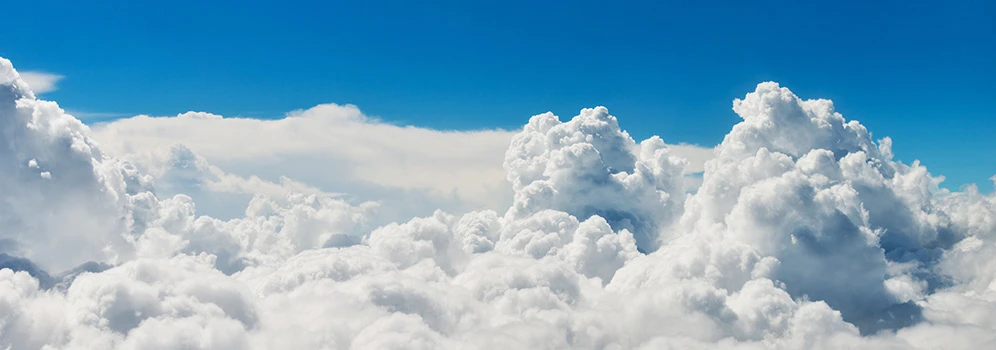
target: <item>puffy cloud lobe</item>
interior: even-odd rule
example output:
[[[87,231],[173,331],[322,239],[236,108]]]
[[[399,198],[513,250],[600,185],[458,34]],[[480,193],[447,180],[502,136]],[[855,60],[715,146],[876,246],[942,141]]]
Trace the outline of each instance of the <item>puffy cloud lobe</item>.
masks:
[[[617,119],[609,114],[605,107],[582,110],[580,115],[565,123],[550,113],[534,116],[521,132],[514,137],[506,154],[504,166],[515,193],[515,199],[506,216],[513,221],[545,209],[555,209],[583,218],[597,215],[606,219],[614,229],[627,229],[635,233],[639,247],[646,252],[657,249],[659,233],[680,215],[684,194],[682,179],[684,160],[671,154],[661,139],[656,137],[644,141],[638,147],[626,132],[620,130]]]
[[[5,199],[0,204],[0,252],[27,257],[45,268],[63,270],[89,260],[104,261],[123,261],[134,257],[128,249],[129,241],[134,238],[128,224],[129,196],[148,189],[148,178],[138,173],[135,168],[118,160],[106,157],[88,135],[89,129],[77,120],[68,116],[53,102],[37,100],[6,59],[0,59],[0,129],[2,137],[0,145],[0,191]]]
[[[781,262],[766,275],[786,283],[786,290],[795,297],[806,297],[824,300],[843,313],[844,320],[857,324],[865,332],[908,325],[919,321],[919,307],[911,303],[911,297],[941,286],[944,276],[934,269],[940,253],[959,237],[950,227],[947,211],[960,209],[934,205],[933,197],[944,197],[933,178],[920,165],[907,166],[891,161],[890,140],[873,143],[867,130],[856,121],[845,121],[827,100],[801,100],[789,91],[772,83],[764,83],[744,99],[735,101],[734,108],[745,121],[735,126],[717,150],[719,156],[707,163],[702,188],[689,202],[682,220],[685,232],[711,234],[718,242],[731,241],[744,244],[760,256],[771,257]]]
[[[715,150],[717,157],[705,163],[701,189],[686,197],[681,182],[686,163],[657,137],[636,144],[604,108],[587,109],[566,123],[549,114],[536,116],[513,138],[503,163],[516,198],[505,214],[484,209],[456,215],[443,212],[386,225],[373,224],[382,204],[352,202],[301,186],[233,177],[184,146],[171,147],[140,167],[102,154],[84,126],[50,102],[37,100],[6,61],[0,61],[0,86],[9,93],[0,100],[4,147],[0,180],[7,205],[24,204],[18,211],[6,211],[0,233],[5,254],[0,261],[0,346],[19,349],[150,348],[156,349],[389,348],[686,349],[978,348],[993,343],[996,326],[995,258],[996,197],[970,189],[955,194],[942,189],[924,167],[893,162],[888,138],[876,143],[859,123],[843,119],[828,100],[803,100],[773,83],[764,83],[733,106],[743,119]],[[228,183],[246,193],[259,190],[239,217],[226,220],[198,215],[193,197],[180,194],[159,197],[153,185],[184,186],[171,193]],[[79,254],[63,253],[54,242],[78,239]]]
[[[155,260],[136,260],[100,273],[89,273],[79,276],[64,293],[39,289],[36,281],[23,272],[13,273],[10,269],[0,270],[0,284],[5,292],[4,305],[12,310],[0,323],[4,331],[0,337],[11,348],[39,348],[46,345],[62,348],[158,348],[173,349],[191,346],[197,348],[246,348],[246,329],[254,328],[258,321],[255,309],[245,291],[238,283],[211,267],[210,257],[179,256],[171,259]]]

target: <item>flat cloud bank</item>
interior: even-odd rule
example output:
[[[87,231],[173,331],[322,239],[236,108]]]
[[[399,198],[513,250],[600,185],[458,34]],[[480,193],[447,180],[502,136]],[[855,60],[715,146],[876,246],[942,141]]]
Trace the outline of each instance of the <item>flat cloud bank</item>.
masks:
[[[391,125],[367,118],[354,106],[322,105],[270,121],[226,118],[199,112],[166,118],[136,117],[89,128],[53,103],[37,99],[9,61],[0,58],[0,256],[0,349],[410,349],[471,348],[602,349],[775,348],[974,349],[996,344],[996,195],[944,190],[924,166],[894,161],[889,138],[874,140],[866,127],[835,112],[831,100],[803,100],[776,83],[765,82],[732,105],[742,119],[713,150],[684,150],[655,137],[636,143],[604,107],[588,108],[566,122],[549,113],[534,116],[518,131],[447,132]],[[687,175],[701,171],[701,185],[688,194]]]

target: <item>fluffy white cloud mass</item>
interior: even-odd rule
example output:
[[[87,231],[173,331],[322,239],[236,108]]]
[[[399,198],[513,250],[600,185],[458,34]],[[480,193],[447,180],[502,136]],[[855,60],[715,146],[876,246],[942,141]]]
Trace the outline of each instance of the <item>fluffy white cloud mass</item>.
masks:
[[[433,208],[462,212],[483,208],[507,207],[512,195],[504,181],[500,160],[512,134],[504,131],[448,132],[387,124],[365,116],[356,106],[327,104],[289,113],[286,118],[271,120],[228,118],[202,112],[187,112],[174,117],[137,116],[94,126],[92,134],[107,152],[127,161],[156,179],[157,194],[187,194],[197,202],[201,211],[212,216],[229,219],[242,216],[245,205],[257,193],[280,199],[290,193],[318,194],[323,189],[337,189],[346,199],[383,202],[385,209],[384,220],[393,221],[431,214]]]
[[[6,59],[0,61],[0,349],[831,349],[977,349],[996,344],[996,195],[943,190],[924,166],[893,161],[890,139],[875,140],[860,122],[845,120],[828,100],[804,100],[775,83],[763,83],[733,105],[741,119],[714,151],[715,157],[699,166],[657,137],[636,143],[604,107],[591,108],[566,122],[549,113],[535,116],[515,135],[499,132],[449,133],[387,125],[365,119],[354,106],[320,106],[271,122],[189,113],[173,118],[136,117],[92,130],[50,102],[37,99]],[[314,178],[340,176],[398,188],[412,186],[474,199],[462,202],[481,204],[491,196],[490,210],[432,210],[418,217],[384,222],[390,201],[361,201],[313,186],[311,179],[269,178],[235,175],[225,168],[258,160],[272,166],[292,164],[334,149],[343,162],[388,154],[421,154],[416,158],[389,157],[348,167],[353,174],[314,174]],[[251,196],[235,217],[221,218],[200,214],[200,204],[223,192]],[[701,188],[686,194],[682,174],[703,170]],[[480,156],[497,143],[506,149],[503,159]],[[199,127],[223,122],[228,134],[206,133]],[[191,133],[177,144],[174,134]],[[321,146],[304,143],[323,138]]]
[[[354,105],[323,104],[309,109],[290,112],[284,118],[267,120],[224,117],[207,113],[189,112],[173,117],[138,116],[95,125],[90,134],[109,155],[127,161],[155,178],[157,195],[186,194],[198,202],[198,213],[226,219],[241,217],[245,206],[256,193],[280,198],[291,192],[311,194],[327,191],[342,194],[341,198],[356,201],[375,201],[383,205],[374,222],[381,224],[429,215],[436,209],[461,213],[480,209],[506,210],[513,202],[513,191],[508,185],[502,163],[503,157],[515,132],[496,130],[461,132],[397,126],[366,116]],[[689,145],[676,145],[673,152],[690,160],[689,173],[701,172],[703,163],[713,155],[713,149]],[[692,188],[699,178],[687,173],[684,182]]]

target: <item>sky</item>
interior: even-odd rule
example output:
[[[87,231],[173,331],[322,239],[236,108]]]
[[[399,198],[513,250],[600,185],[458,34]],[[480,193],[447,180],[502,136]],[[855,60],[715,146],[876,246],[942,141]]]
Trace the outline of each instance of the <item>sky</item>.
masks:
[[[804,98],[831,98],[838,111],[875,131],[874,137],[892,136],[897,157],[907,163],[917,158],[947,179],[948,188],[976,182],[984,191],[993,188],[988,178],[996,174],[996,119],[990,103],[996,88],[996,4],[990,1],[876,1],[633,2],[581,1],[566,7],[563,3],[435,1],[417,4],[405,1],[343,2],[214,2],[172,1],[168,7],[154,2],[102,1],[97,3],[16,1],[10,4],[4,26],[13,32],[0,42],[0,54],[18,64],[19,70],[54,75],[52,90],[44,94],[89,124],[138,114],[171,115],[192,111],[257,118],[278,118],[290,111],[323,103],[356,104],[365,114],[391,123],[451,130],[516,129],[529,117],[549,110],[567,119],[584,107],[607,106],[637,140],[658,134],[667,142],[714,146],[739,119],[731,110],[731,101],[762,81],[775,80]]]

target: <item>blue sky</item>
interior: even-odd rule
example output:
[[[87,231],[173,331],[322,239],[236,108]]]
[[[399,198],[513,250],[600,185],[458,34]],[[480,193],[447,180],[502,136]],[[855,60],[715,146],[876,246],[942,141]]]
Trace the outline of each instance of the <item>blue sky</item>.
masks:
[[[731,100],[752,90],[758,82],[774,79],[804,98],[830,98],[848,119],[859,119],[878,137],[892,136],[897,156],[907,163],[918,158],[936,174],[946,175],[948,188],[974,182],[987,192],[993,188],[987,179],[996,173],[996,119],[991,105],[996,91],[996,5],[991,1],[924,2],[920,1],[840,2],[628,2],[624,5],[592,1],[538,4],[531,2],[434,2],[418,5],[398,1],[310,3],[274,2],[203,3],[194,1],[81,3],[68,1],[16,1],[7,5],[0,53],[23,71],[43,71],[66,76],[45,98],[59,101],[64,108],[98,119],[135,114],[172,115],[190,110],[259,118],[281,117],[285,112],[328,102],[357,104],[365,113],[396,123],[446,129],[517,128],[531,115],[550,110],[567,119],[583,107],[606,105],[637,140],[656,134],[668,141],[715,145],[738,119],[731,109]]]

